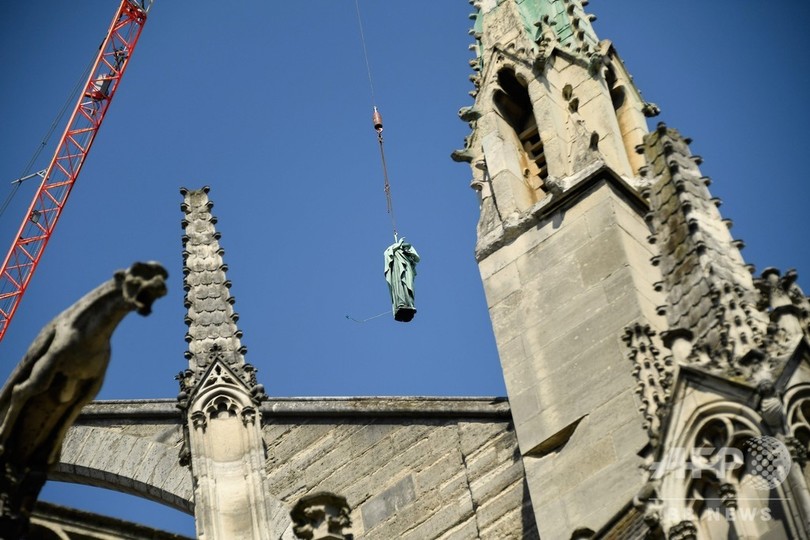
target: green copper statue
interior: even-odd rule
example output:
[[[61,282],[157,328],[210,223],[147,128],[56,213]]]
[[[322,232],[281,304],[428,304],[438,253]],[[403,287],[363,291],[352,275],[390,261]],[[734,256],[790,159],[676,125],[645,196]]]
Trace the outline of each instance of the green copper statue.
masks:
[[[402,322],[408,322],[412,320],[416,312],[414,305],[414,279],[416,275],[415,266],[421,259],[411,244],[405,242],[403,237],[387,248],[384,253],[385,265],[385,278],[388,284],[391,297],[394,320]]]

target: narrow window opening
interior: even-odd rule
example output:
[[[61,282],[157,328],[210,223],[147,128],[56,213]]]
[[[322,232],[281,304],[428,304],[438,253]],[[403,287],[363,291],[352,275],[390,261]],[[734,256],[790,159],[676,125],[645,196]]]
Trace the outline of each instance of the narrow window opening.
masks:
[[[513,130],[523,151],[523,175],[535,189],[541,188],[543,183],[548,176],[547,165],[543,145],[533,111],[527,88],[516,76],[513,70],[505,69],[498,72],[498,80],[500,88],[494,95],[494,102],[500,114]]]
[[[538,127],[532,114],[530,122],[528,122],[525,129],[519,135],[519,139],[528,158],[530,169],[529,174],[538,177],[543,181],[548,177],[547,165],[542,141],[540,137]]]
[[[619,84],[613,68],[607,68],[605,75],[605,79],[608,86],[609,92],[613,105],[614,111],[618,112],[620,108],[624,105],[626,94],[624,86]]]

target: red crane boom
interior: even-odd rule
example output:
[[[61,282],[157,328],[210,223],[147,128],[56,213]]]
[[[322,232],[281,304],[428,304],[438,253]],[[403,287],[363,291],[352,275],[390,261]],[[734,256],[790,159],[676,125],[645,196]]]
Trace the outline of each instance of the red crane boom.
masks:
[[[151,0],[122,0],[100,49],[87,81],[75,107],[64,133],[19,229],[18,233],[0,269],[0,341],[4,335],[44,251],[97,133],[128,64],[145,22]]]

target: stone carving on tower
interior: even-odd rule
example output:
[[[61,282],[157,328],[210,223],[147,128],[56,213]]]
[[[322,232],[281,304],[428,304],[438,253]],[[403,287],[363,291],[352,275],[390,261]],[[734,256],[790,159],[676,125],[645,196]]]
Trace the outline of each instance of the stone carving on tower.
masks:
[[[497,2],[475,0],[478,13],[472,14],[475,58],[471,59],[474,105],[459,110],[459,116],[470,124],[472,132],[465,140],[465,148],[453,152],[453,159],[473,164],[473,188],[479,192],[482,208],[479,230],[479,258],[491,249],[483,243],[502,227],[511,236],[520,232],[513,230],[544,203],[545,194],[562,192],[592,165],[605,164],[630,181],[644,161],[632,151],[646,131],[645,115],[657,114],[657,107],[644,102],[609,41],[598,41],[591,25],[594,17],[585,13],[582,6],[588,3],[575,0],[546,0]]]
[[[810,440],[810,369],[808,365],[808,300],[796,284],[796,272],[768,269],[754,280],[711,195],[685,139],[662,123],[650,134],[645,118],[659,114],[658,107],[643,100],[611,42],[597,39],[581,0],[474,0],[472,103],[458,112],[473,130],[452,158],[469,163],[480,204],[476,251],[540,536],[549,538],[628,537],[711,538],[733,533],[741,537],[806,538],[810,513],[803,465]],[[786,476],[765,505],[752,506],[751,472],[723,461],[730,455],[741,464],[745,444],[772,451],[776,442],[793,461],[781,465]],[[722,509],[726,515],[765,510],[772,519],[747,525],[725,518],[708,523]]]
[[[667,296],[659,311],[667,315],[667,328],[653,347],[635,325],[626,331],[632,356],[637,357],[640,350],[656,350],[652,364],[672,366],[666,373],[647,370],[645,388],[672,387],[667,393],[656,392],[655,432],[650,432],[651,451],[647,454],[648,482],[635,501],[649,528],[648,534],[683,539],[726,537],[810,538],[810,501],[804,469],[808,441],[805,415],[810,378],[806,297],[796,284],[795,270],[784,275],[770,267],[754,280],[740,253],[741,242],[734,240],[708,189],[709,179],[699,172],[700,157],[691,155],[687,139],[661,122],[638,149],[648,163],[640,172],[651,181],[645,193],[650,203],[649,222],[654,232],[648,240],[659,249],[652,262],[661,269],[662,281],[655,285]],[[650,426],[649,415],[645,415],[645,425]]]
[[[598,41],[584,7],[588,2],[576,0],[476,0],[473,30],[473,104],[458,111],[473,131],[452,158],[469,163],[480,204],[476,258],[481,272],[540,537],[579,538],[598,531],[626,505],[643,484],[638,455],[649,440],[637,427],[637,400],[643,400],[648,431],[652,434],[660,429],[658,406],[670,389],[664,384],[647,385],[648,376],[669,371],[663,360],[653,358],[658,347],[638,348],[636,380],[628,368],[620,337],[626,324],[639,323],[638,337],[645,340],[666,327],[657,310],[664,300],[651,285],[661,279],[649,260],[656,253],[646,240],[651,230],[642,217],[650,210],[639,190],[649,182],[638,174],[645,161],[635,150],[647,132],[645,116],[657,114],[657,107],[644,101],[610,41]]]
[[[350,514],[350,509],[345,498],[328,492],[317,492],[300,498],[290,513],[295,523],[294,528],[297,537],[304,540],[353,540],[353,535],[345,532],[351,525]]]
[[[185,215],[182,223],[185,230],[183,238],[184,278],[188,350],[186,354],[188,368],[179,374],[180,390],[177,402],[185,417],[186,442],[179,458],[191,467],[194,479],[195,518],[198,538],[244,538],[263,539],[294,538],[288,509],[270,496],[264,470],[265,456],[260,405],[265,396],[263,386],[257,382],[256,369],[244,360],[245,348],[240,344],[241,332],[236,325],[238,317],[232,306],[235,301],[230,294],[223,254],[215,227],[216,219],[211,213],[213,204],[208,198],[208,187],[197,190],[180,189],[184,199],[181,208]]]

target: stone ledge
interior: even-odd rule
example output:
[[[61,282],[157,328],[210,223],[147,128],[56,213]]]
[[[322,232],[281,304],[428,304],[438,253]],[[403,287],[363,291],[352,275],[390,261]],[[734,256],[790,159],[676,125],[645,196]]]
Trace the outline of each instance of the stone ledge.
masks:
[[[79,420],[102,419],[137,419],[142,420],[147,418],[164,420],[168,419],[180,421],[181,413],[177,406],[177,399],[157,399],[151,400],[139,399],[131,400],[111,400],[93,401],[83,408]]]
[[[573,175],[556,181],[558,192],[543,198],[526,211],[518,215],[507,217],[502,224],[479,239],[475,249],[475,258],[479,263],[500,248],[513,242],[524,233],[557,210],[574,204],[583,195],[603,182],[624,195],[630,204],[634,205],[642,215],[649,210],[649,205],[638,191],[638,186],[631,185],[631,180],[626,179],[617,174],[601,160],[597,160]]]
[[[280,417],[313,416],[319,417],[356,416],[428,418],[497,418],[507,420],[511,420],[511,411],[507,399],[503,397],[462,397],[458,398],[438,397],[312,397],[310,398],[273,398],[263,402],[261,410],[265,417]]]
[[[271,398],[264,401],[261,407],[262,414],[269,417],[306,416],[327,417],[350,416],[449,418],[490,418],[511,419],[511,410],[506,397],[425,397],[415,396],[393,397],[368,396],[364,397],[305,397]],[[173,399],[158,399],[154,400],[109,400],[92,402],[83,409],[79,420],[118,419],[132,419],[181,420],[181,412],[177,407],[177,401]]]

